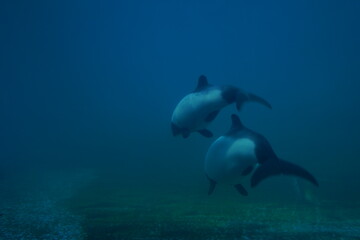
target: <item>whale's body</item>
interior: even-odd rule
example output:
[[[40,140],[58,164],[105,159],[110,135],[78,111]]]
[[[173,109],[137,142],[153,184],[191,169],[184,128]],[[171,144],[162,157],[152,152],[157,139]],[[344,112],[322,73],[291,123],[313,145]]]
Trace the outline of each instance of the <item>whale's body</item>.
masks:
[[[247,195],[247,191],[242,185],[251,174],[251,186],[254,187],[267,178],[274,175],[281,175],[281,174],[298,176],[309,181],[315,185],[318,185],[317,180],[306,170],[299,166],[289,162],[279,159],[273,150],[270,144],[265,137],[243,126],[239,119],[236,115],[232,115],[232,126],[229,132],[225,135],[218,138],[209,148],[205,158],[205,172],[210,182],[209,195],[213,192],[216,184],[228,184],[232,185],[243,195]]]
[[[206,137],[212,137],[213,134],[206,128],[216,117],[223,108],[235,102],[239,111],[244,102],[251,101],[257,102],[271,108],[271,105],[264,99],[255,95],[242,90],[233,86],[215,86],[208,84],[207,80],[205,76],[200,76],[198,82],[196,89],[182,98],[175,108],[172,115],[171,122],[172,131],[174,136],[181,135],[186,138],[193,132],[197,132]]]
[[[209,124],[216,116],[220,110],[229,104],[222,96],[222,91],[217,87],[211,87],[202,91],[196,92],[191,93],[185,96],[179,103],[175,109],[171,120],[174,125],[189,129],[192,132],[201,130],[206,128]]]
[[[206,157],[207,163],[205,166],[205,170],[208,176],[215,181],[219,183],[227,184],[231,185],[235,185],[243,182],[244,174],[243,174],[247,169],[255,167],[257,163],[257,160],[255,152],[255,143],[247,138],[241,138],[235,140],[229,137],[223,136],[215,141],[207,153]]]

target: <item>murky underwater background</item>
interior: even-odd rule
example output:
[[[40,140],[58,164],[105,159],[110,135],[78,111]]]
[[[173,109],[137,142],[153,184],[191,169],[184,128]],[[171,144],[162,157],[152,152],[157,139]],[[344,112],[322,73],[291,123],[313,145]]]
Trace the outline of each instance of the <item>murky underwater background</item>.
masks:
[[[180,239],[360,239],[360,147],[360,93],[360,29],[360,2],[355,0],[341,1],[331,0],[291,2],[287,1],[192,1],[188,0],[152,1],[2,1],[0,15],[2,33],[0,51],[0,239]],[[203,171],[204,156],[212,141],[227,131],[230,125],[230,114],[237,112],[233,105],[224,109],[210,127],[216,137],[208,139],[194,133],[189,139],[173,138],[170,129],[170,117],[178,101],[196,87],[197,77],[205,73],[210,83],[217,85],[231,84],[260,95],[273,105],[272,111],[249,102],[239,114],[245,125],[267,137],[277,154],[282,158],[305,167],[319,179],[320,187],[316,188],[296,178],[282,176],[270,178],[253,189],[245,182],[249,197],[240,196],[232,187],[218,186],[212,196],[207,196],[208,183]]]

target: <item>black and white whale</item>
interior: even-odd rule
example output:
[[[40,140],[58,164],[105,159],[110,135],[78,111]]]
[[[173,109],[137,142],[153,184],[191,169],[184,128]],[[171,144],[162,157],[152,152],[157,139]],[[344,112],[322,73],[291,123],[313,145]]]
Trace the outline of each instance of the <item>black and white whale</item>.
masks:
[[[205,160],[205,172],[210,184],[208,195],[212,193],[217,183],[233,185],[241,195],[248,195],[247,191],[242,184],[245,178],[253,172],[251,179],[251,187],[254,187],[267,178],[271,176],[284,174],[296,176],[307,180],[318,187],[318,183],[313,175],[303,168],[292,163],[279,159],[273,150],[271,146],[265,137],[245,127],[241,122],[238,116],[234,114],[231,117],[232,121],[232,125],[227,134],[218,138],[209,148]]]
[[[201,75],[198,80],[197,88],[192,92],[184,97],[176,106],[172,115],[171,124],[172,132],[174,136],[181,135],[185,138],[189,137],[191,132],[197,132],[206,137],[211,137],[214,135],[206,128],[209,123],[213,121],[221,110],[221,109],[230,104],[235,103],[238,110],[240,110],[244,102],[250,101],[257,102],[271,109],[272,107],[267,101],[260,97],[233,86],[214,86],[209,84],[205,76]]]

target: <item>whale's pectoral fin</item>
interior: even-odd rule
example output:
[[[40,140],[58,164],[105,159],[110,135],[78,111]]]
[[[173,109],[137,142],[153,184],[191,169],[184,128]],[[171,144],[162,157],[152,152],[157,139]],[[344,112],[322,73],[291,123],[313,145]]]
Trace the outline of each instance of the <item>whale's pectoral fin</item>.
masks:
[[[244,196],[247,196],[248,194],[247,190],[240,184],[238,184],[234,185],[234,186],[239,193]]]
[[[213,137],[213,133],[210,131],[206,129],[200,129],[202,130],[198,130],[198,134],[199,133],[203,136],[209,138]]]
[[[208,192],[208,195],[211,195],[213,192],[215,188],[216,184],[217,183],[206,175],[207,179],[208,179],[210,184]]]
[[[181,135],[183,138],[187,138],[189,137],[191,132],[187,129],[185,128],[181,128],[177,126],[173,123],[171,123],[171,127],[173,136]]]
[[[209,114],[208,115],[205,119],[205,122],[209,122],[213,121],[216,117],[218,115],[219,111],[215,111],[213,112],[212,112]]]
[[[291,175],[299,177],[307,180],[316,186],[318,186],[319,185],[317,181],[313,175],[308,172],[308,171],[301,167],[292,163],[283,160],[277,159],[272,159],[267,161],[263,164],[258,167],[252,176],[251,181],[251,187],[255,187],[257,185],[262,181],[267,178],[271,176],[280,175],[282,174],[287,175]]]
[[[242,107],[243,103],[247,101],[256,102],[265,106],[271,109],[272,109],[272,107],[270,103],[266,100],[261,97],[258,96],[254,94],[250,93],[245,94],[240,92],[237,97],[236,100],[236,109],[240,111]]]
[[[171,128],[173,136],[177,136],[177,135],[181,134],[182,130],[182,129],[177,126],[173,123],[171,123]]]
[[[183,138],[188,138],[190,135],[190,131],[186,130],[183,130],[182,133],[181,132]]]
[[[252,171],[254,167],[252,164],[251,166],[247,167],[241,174],[242,176],[246,176],[250,174]]]

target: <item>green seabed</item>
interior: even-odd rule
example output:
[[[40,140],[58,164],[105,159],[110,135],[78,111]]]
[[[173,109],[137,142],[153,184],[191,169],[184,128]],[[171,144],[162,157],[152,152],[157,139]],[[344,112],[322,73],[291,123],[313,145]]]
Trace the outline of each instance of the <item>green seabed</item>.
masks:
[[[84,219],[82,224],[87,240],[101,239],[105,240],[126,239],[179,239],[242,239],[246,240],[253,239],[341,239],[345,240],[352,239],[360,240],[360,203],[344,203],[325,201],[312,204],[286,203],[282,202],[250,201],[232,193],[227,195],[216,195],[209,197],[204,194],[183,194],[160,191],[141,192],[134,190],[125,190],[121,188],[103,189],[97,189],[93,185],[80,192],[66,203],[74,213],[81,215]]]

